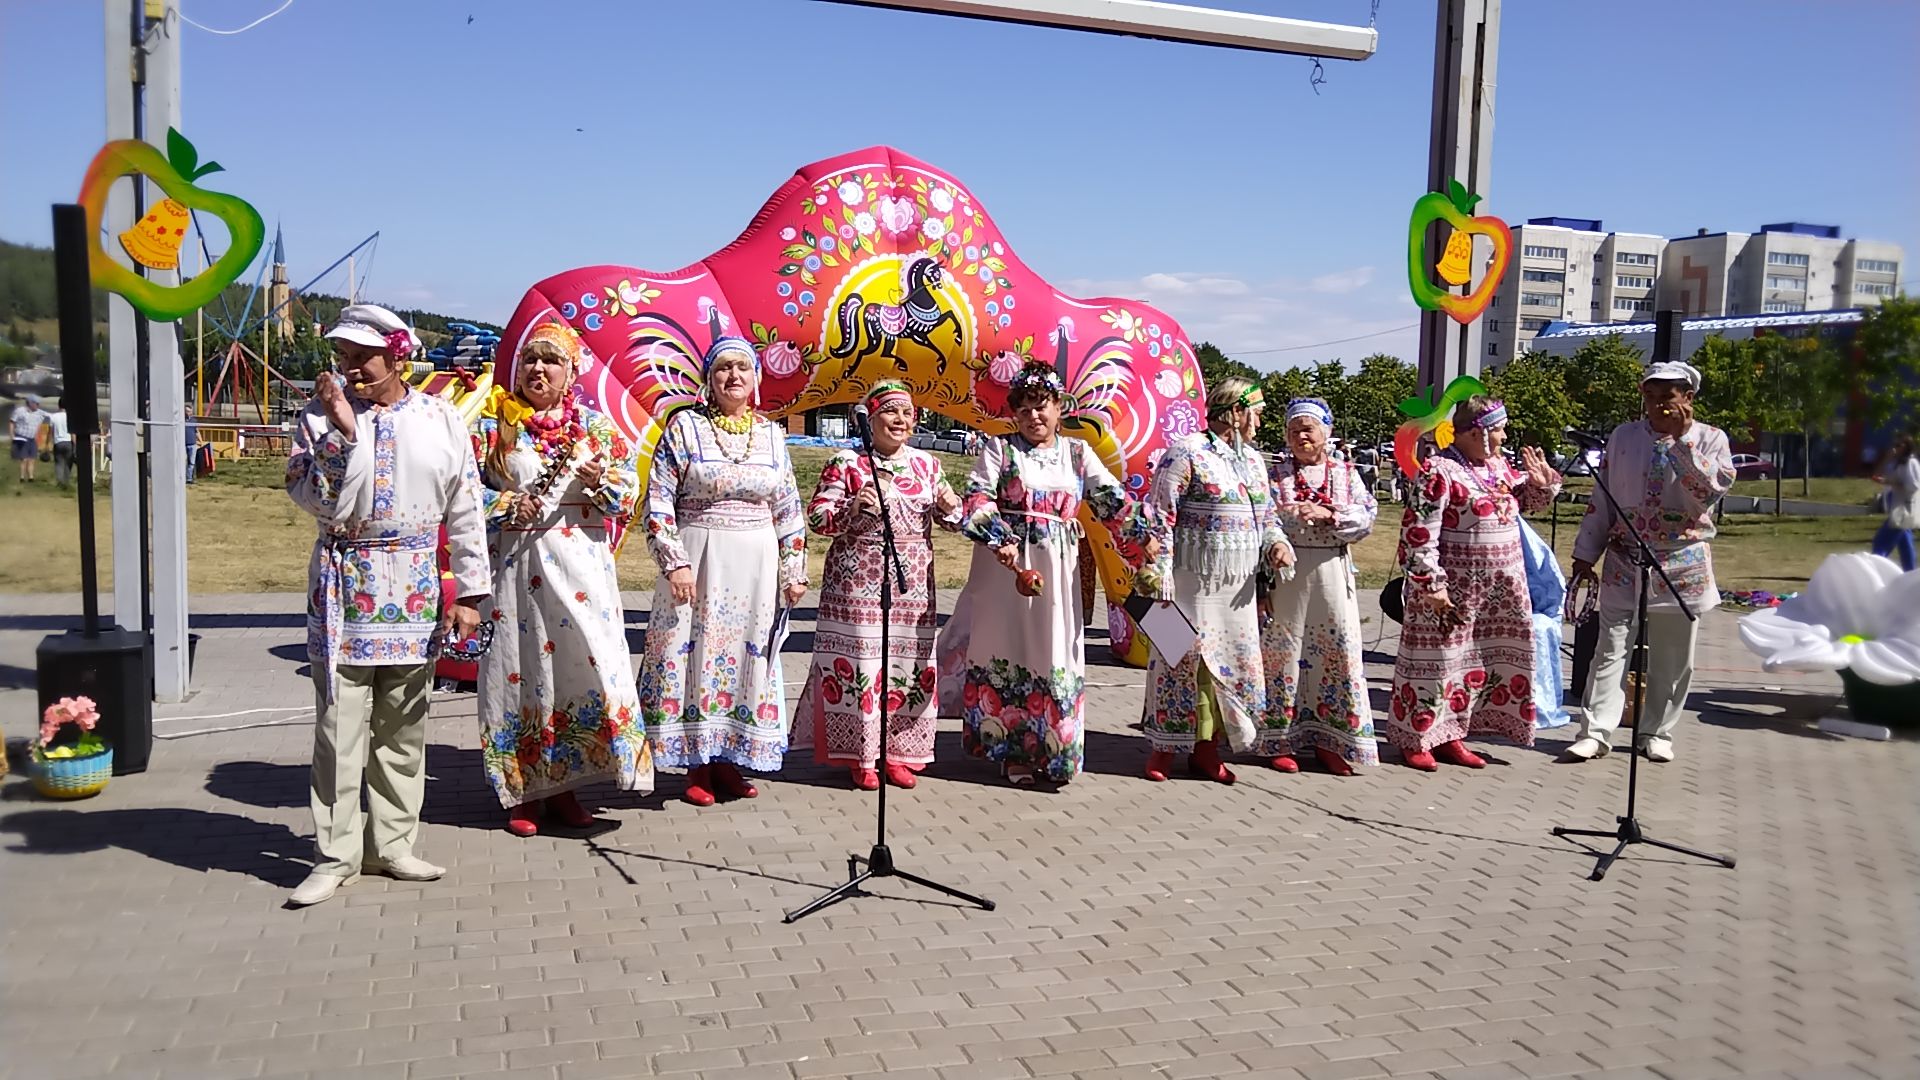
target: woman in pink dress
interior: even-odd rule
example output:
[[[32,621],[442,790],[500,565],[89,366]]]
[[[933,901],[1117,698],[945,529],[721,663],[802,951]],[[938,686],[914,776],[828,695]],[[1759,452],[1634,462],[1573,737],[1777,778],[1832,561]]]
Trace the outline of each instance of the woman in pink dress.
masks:
[[[1536,448],[1522,449],[1525,473],[1515,473],[1502,456],[1508,414],[1503,403],[1478,394],[1455,408],[1453,445],[1427,459],[1412,485],[1403,519],[1399,559],[1405,570],[1405,611],[1389,712],[1388,736],[1411,768],[1435,772],[1440,761],[1476,769],[1486,764],[1462,742],[1470,735],[1491,734],[1531,746],[1535,715],[1532,692],[1533,653],[1530,602],[1518,523],[1520,512],[1545,507],[1559,490],[1561,479]]]

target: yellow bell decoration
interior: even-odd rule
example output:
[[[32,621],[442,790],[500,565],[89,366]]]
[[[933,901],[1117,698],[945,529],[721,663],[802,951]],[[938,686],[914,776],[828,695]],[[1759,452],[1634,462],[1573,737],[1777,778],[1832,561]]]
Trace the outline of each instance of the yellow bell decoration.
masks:
[[[179,264],[179,253],[190,218],[188,208],[169,197],[152,209],[135,225],[118,235],[122,246],[129,256],[141,266],[156,270],[176,270]]]
[[[1471,277],[1472,240],[1470,235],[1463,231],[1456,230],[1449,236],[1443,256],[1436,268],[1441,279],[1451,286],[1460,286],[1468,283]]]
[[[1452,445],[1455,440],[1455,430],[1451,419],[1441,420],[1432,433],[1437,449],[1446,449]]]

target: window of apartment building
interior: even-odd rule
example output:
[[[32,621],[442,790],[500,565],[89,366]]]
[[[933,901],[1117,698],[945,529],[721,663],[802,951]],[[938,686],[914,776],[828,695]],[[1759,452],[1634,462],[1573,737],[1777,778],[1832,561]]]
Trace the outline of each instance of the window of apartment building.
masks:
[[[1498,343],[1489,343],[1487,347],[1487,354],[1490,356],[1495,356],[1499,355],[1499,347]]]
[[[1805,292],[1807,287],[1806,280],[1798,277],[1775,275],[1766,275],[1766,288]]]
[[[1500,331],[1500,322],[1497,320],[1488,320],[1487,327],[1488,332],[1497,333]]]
[[[1616,255],[1616,265],[1647,266],[1654,266],[1657,258],[1651,254],[1644,253],[1620,252]]]
[[[1891,297],[1895,292],[1895,286],[1889,283],[1857,282],[1855,288],[1856,293],[1871,295]]]
[[[1557,284],[1564,284],[1566,275],[1562,272],[1534,270],[1523,270],[1523,280],[1529,282]]]
[[[1520,330],[1527,332],[1536,332],[1548,325],[1550,320],[1539,318],[1523,318],[1519,320]]]
[[[1521,292],[1521,305],[1557,307],[1561,303],[1559,294],[1547,293]]]
[[[1884,273],[1893,274],[1898,272],[1898,262],[1886,260],[1861,259],[1856,261],[1855,270],[1861,272]]]
[[[1554,247],[1535,245],[1526,245],[1523,250],[1523,256],[1532,257],[1565,260],[1568,250],[1564,247]]]
[[[1769,265],[1803,267],[1809,266],[1809,255],[1784,252],[1768,252],[1766,261]]]
[[[1790,313],[1803,312],[1805,308],[1805,303],[1796,301],[1768,301],[1763,304],[1763,311],[1767,313]]]
[[[1654,288],[1654,279],[1649,276],[1618,274],[1616,278],[1616,286],[1623,288]]]
[[[1648,298],[1616,298],[1613,303],[1613,310],[1620,312],[1649,312],[1653,310],[1653,301]]]

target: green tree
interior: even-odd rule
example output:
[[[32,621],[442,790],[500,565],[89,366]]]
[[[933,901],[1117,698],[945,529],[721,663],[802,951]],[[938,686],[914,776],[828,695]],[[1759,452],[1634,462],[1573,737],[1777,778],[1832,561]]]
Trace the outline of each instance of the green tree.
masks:
[[[1375,445],[1388,441],[1403,418],[1398,414],[1398,404],[1415,393],[1417,377],[1416,367],[1390,355],[1377,353],[1362,359],[1357,371],[1345,380],[1339,405],[1335,410],[1336,425],[1346,438],[1358,445]]]
[[[1577,427],[1603,433],[1641,414],[1639,384],[1646,368],[1641,350],[1627,343],[1618,335],[1611,334],[1582,345],[1564,366],[1566,392],[1575,404],[1578,414]]]
[[[1702,388],[1696,398],[1695,415],[1698,421],[1724,429],[1734,441],[1743,441],[1756,436],[1761,389],[1751,340],[1732,341],[1716,335],[1706,339],[1688,361],[1702,373]]]
[[[1194,352],[1200,366],[1203,379],[1209,389],[1227,377],[1238,376],[1260,382],[1262,378],[1260,372],[1248,365],[1231,359],[1213,343],[1203,341],[1195,345]]]
[[[1877,427],[1893,421],[1901,431],[1913,431],[1920,422],[1920,301],[1902,294],[1866,310],[1853,341],[1856,372],[1867,401],[1867,419]]]
[[[1562,444],[1564,429],[1578,424],[1582,413],[1568,389],[1569,363],[1561,358],[1529,351],[1521,353],[1496,373],[1485,379],[1492,394],[1505,402],[1508,409],[1510,439],[1520,446],[1535,446],[1551,452]]]
[[[1293,398],[1313,395],[1308,371],[1296,368],[1268,374],[1262,381],[1263,394],[1268,403],[1257,436],[1262,449],[1270,453],[1280,453],[1285,447],[1285,404]]]
[[[1810,438],[1830,426],[1847,394],[1851,377],[1850,365],[1827,342],[1817,336],[1793,337],[1771,334],[1752,339],[1750,343],[1759,388],[1757,417],[1763,429],[1774,435],[1799,434],[1802,442],[1803,496],[1810,495]]]

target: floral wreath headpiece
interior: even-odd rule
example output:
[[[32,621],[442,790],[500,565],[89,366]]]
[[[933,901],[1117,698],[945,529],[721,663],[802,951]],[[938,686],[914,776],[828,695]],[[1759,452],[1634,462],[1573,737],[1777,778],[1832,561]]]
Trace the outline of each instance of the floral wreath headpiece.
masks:
[[[1059,374],[1049,365],[1031,363],[1024,366],[1010,379],[1008,387],[1008,400],[1015,400],[1032,390],[1044,390],[1060,400],[1066,397],[1064,382]]]

